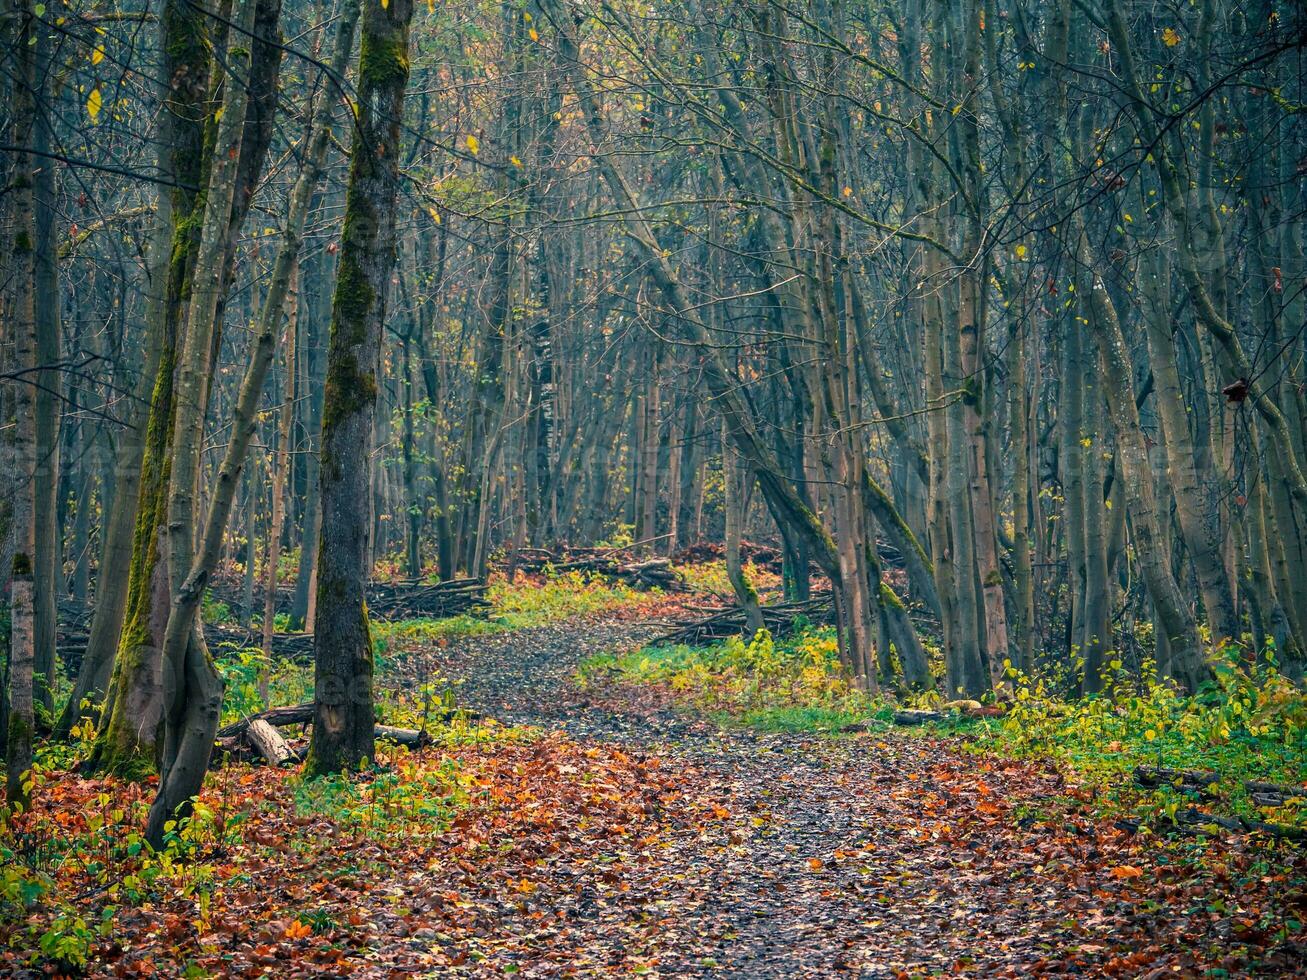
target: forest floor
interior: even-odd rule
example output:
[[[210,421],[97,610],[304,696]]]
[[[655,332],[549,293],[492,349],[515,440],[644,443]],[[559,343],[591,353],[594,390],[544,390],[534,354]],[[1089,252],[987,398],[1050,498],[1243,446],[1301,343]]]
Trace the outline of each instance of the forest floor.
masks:
[[[92,885],[76,893],[64,917],[113,919],[91,942],[89,972],[120,975],[591,976],[607,975],[784,977],[1307,975],[1307,950],[1299,923],[1307,912],[1301,852],[1240,839],[1174,846],[1119,828],[1088,806],[1068,802],[1068,777],[1049,765],[964,754],[950,739],[882,729],[834,734],[764,732],[726,725],[690,708],[666,685],[577,684],[577,669],[593,654],[638,647],[650,629],[619,617],[600,616],[451,640],[422,650],[404,668],[444,674],[458,685],[460,703],[496,720],[426,749],[385,759],[363,804],[346,784],[312,790],[287,771],[233,766],[219,771],[204,798],[204,827],[190,838],[192,865],[168,864],[131,894]],[[127,821],[148,789],[61,776],[39,789],[37,805],[76,833],[99,806],[107,820]],[[10,932],[0,972],[23,973],[18,932]]]

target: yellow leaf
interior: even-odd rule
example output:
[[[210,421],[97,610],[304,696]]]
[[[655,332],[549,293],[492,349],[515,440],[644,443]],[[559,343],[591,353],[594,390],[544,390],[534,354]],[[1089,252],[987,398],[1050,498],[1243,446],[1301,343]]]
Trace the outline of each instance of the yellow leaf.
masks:
[[[97,121],[102,108],[102,96],[98,87],[90,93],[86,103],[86,109],[93,123]]]
[[[528,32],[531,40],[537,42],[539,41],[539,36],[537,31],[534,27],[530,27]]]
[[[1169,47],[1174,47],[1180,43],[1180,35],[1172,27],[1166,27],[1162,32],[1161,36],[1165,45]]]
[[[98,46],[92,50],[90,59],[92,65],[97,65],[105,58],[105,51],[102,46]]]
[[[476,136],[469,134],[466,139],[466,144],[467,148],[473,155],[477,155],[479,151],[479,141]]]
[[[524,165],[518,156],[514,155],[510,157],[511,163],[516,167],[520,168]]]
[[[845,197],[848,197],[852,195],[852,190],[850,186],[845,186],[842,192]]]
[[[1018,244],[1015,248],[1015,253],[1018,259],[1023,259],[1027,253],[1027,247],[1022,244]]]
[[[389,0],[380,0],[381,4],[383,10],[388,9]]]

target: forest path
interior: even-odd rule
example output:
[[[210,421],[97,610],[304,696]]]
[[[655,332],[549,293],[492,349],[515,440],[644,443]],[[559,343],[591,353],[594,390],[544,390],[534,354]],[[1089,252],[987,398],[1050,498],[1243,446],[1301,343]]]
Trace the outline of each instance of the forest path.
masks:
[[[484,887],[495,911],[476,928],[475,957],[450,936],[444,975],[594,976],[610,975],[782,977],[967,975],[1141,975],[1159,966],[1189,971],[1187,945],[1228,940],[1229,932],[1195,906],[1194,914],[1141,901],[1163,885],[1139,868],[1138,839],[1048,805],[1065,786],[1056,774],[1036,766],[963,756],[937,740],[895,734],[830,737],[725,730],[674,709],[665,692],[647,688],[580,691],[570,682],[579,663],[591,654],[640,644],[648,631],[622,623],[566,623],[468,639],[440,652],[441,669],[463,681],[460,701],[504,722],[540,726],[547,741],[580,744],[589,756],[627,760],[652,779],[640,805],[639,840],[630,839],[630,812],[587,809],[575,831],[523,851],[508,881],[532,879],[530,897],[505,899]],[[565,765],[555,778],[586,781],[594,775]]]

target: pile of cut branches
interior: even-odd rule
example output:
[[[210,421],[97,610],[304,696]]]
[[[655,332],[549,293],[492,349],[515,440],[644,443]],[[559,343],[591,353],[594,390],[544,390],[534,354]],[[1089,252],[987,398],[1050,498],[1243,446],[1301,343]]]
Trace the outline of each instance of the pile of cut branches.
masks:
[[[390,583],[376,582],[368,589],[367,598],[369,613],[384,619],[443,618],[464,614],[476,614],[487,608],[486,585],[482,580],[468,578],[464,579],[452,579],[433,584],[410,580]]]
[[[705,616],[667,624],[673,627],[670,631],[652,641],[652,645],[700,645],[717,640],[725,639],[748,632],[744,610],[738,606],[729,606],[709,611]],[[833,621],[834,615],[832,599],[829,593],[819,593],[808,600],[765,605],[761,607],[764,623],[773,636],[783,636],[791,633],[800,617],[812,623],[828,623]]]
[[[628,549],[564,548],[556,551],[540,548],[522,548],[505,554],[499,563],[504,569],[529,573],[541,573],[551,569],[554,573],[575,571],[621,581],[635,588],[658,588],[668,591],[681,591],[685,589],[684,579],[673,569],[670,558],[661,557],[638,559]]]

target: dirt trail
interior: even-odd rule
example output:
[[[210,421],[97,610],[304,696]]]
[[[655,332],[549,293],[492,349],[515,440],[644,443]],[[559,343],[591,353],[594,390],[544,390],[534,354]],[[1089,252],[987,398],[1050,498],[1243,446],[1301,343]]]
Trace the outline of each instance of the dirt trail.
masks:
[[[1162,897],[1171,884],[1135,874],[1137,840],[1087,818],[1050,818],[1062,779],[1037,767],[965,757],[930,739],[866,734],[839,738],[726,731],[678,711],[649,691],[577,691],[570,681],[578,664],[592,653],[637,645],[646,635],[640,628],[619,624],[565,624],[479,638],[448,649],[441,668],[463,681],[461,700],[505,722],[535,725],[584,744],[613,746],[685,787],[683,794],[659,789],[648,804],[656,830],[641,841],[612,847],[611,860],[577,859],[564,845],[543,859],[524,860],[521,872],[565,884],[541,889],[519,904],[501,902],[479,937],[476,963],[451,943],[449,975],[589,976],[610,975],[781,977],[968,975],[1190,975],[1229,953],[1231,917],[1205,912],[1206,899],[1186,904],[1150,903],[1143,892]],[[1282,975],[1302,967],[1297,950],[1286,946],[1269,961],[1268,972]],[[605,837],[588,816],[587,848]]]

